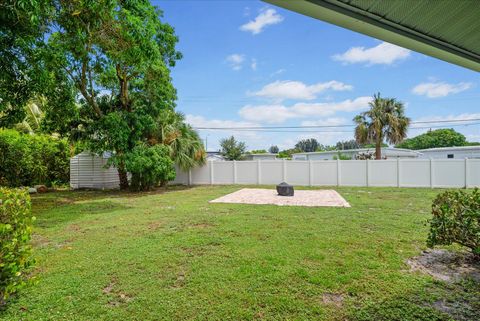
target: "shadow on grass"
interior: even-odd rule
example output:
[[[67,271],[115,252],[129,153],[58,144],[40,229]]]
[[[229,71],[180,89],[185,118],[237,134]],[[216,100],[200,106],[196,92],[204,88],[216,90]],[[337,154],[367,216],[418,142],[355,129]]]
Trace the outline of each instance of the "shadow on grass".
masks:
[[[39,227],[45,228],[54,227],[59,227],[65,225],[70,222],[89,216],[95,216],[99,214],[104,214],[116,211],[129,209],[130,207],[122,204],[118,202],[107,199],[100,199],[102,200],[85,201],[81,201],[78,203],[74,203],[67,205],[57,207],[48,211],[44,211],[35,214],[37,219],[35,224]]]
[[[31,196],[32,200],[33,210],[35,212],[39,212],[51,209],[51,208],[61,206],[68,205],[79,201],[103,199],[114,198],[139,198],[148,196],[161,194],[178,191],[187,190],[194,187],[190,187],[181,185],[174,185],[167,188],[160,187],[147,191],[138,192],[114,190],[63,190],[41,194],[35,194]]]
[[[463,280],[465,281],[454,283],[447,283],[438,281],[434,281],[422,289],[396,296],[380,302],[368,302],[362,306],[353,310],[349,320],[361,321],[365,320],[418,321],[456,320],[461,321],[480,320],[480,284],[472,280]]]

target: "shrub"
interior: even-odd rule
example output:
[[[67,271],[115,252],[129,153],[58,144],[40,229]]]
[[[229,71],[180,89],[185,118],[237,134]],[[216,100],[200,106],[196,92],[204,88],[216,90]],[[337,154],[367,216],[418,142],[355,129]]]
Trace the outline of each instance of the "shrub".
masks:
[[[55,183],[66,183],[69,179],[69,147],[66,141],[46,135],[32,135],[20,133],[14,130],[0,130],[0,184],[12,187],[25,186],[32,186],[38,184],[44,184],[49,186]]]
[[[335,160],[350,160],[353,158],[340,152],[338,152],[338,155],[334,155],[333,158]]]
[[[0,188],[0,306],[4,305],[9,297],[26,284],[26,272],[32,266],[33,262],[30,256],[31,252],[31,247],[29,243],[31,235],[31,231],[34,218],[31,213],[30,202],[30,198],[26,190]]]
[[[170,153],[168,147],[161,145],[148,146],[144,145],[137,145],[133,150],[126,155],[125,162],[127,171],[132,174],[130,188],[137,191],[144,190],[149,190],[151,187],[156,186],[161,182],[167,182],[173,180],[175,177],[175,172],[174,163],[169,156]]]
[[[473,192],[460,191],[447,191],[438,195],[434,201],[432,207],[432,211],[433,217],[430,221],[430,231],[427,242],[428,246],[432,247],[436,245],[448,245],[455,243],[470,248],[477,258],[480,258],[480,191],[474,188]]]

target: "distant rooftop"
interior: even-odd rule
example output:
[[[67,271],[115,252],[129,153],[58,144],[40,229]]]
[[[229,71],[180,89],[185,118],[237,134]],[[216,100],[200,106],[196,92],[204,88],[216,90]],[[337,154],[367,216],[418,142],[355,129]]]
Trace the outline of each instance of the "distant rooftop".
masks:
[[[472,146],[462,146],[444,147],[433,148],[418,150],[418,152],[439,151],[448,151],[453,150],[451,151],[460,150],[476,150],[480,151],[480,145],[474,145]]]
[[[291,154],[294,155],[303,155],[322,154],[343,153],[348,153],[369,152],[374,152],[376,148],[362,148],[358,149],[338,150],[325,151],[315,152],[303,152]],[[410,154],[414,154],[418,155],[422,153],[419,151],[412,150],[408,149],[397,148],[387,147],[383,147],[381,148],[382,152],[389,151],[394,152],[398,152]]]

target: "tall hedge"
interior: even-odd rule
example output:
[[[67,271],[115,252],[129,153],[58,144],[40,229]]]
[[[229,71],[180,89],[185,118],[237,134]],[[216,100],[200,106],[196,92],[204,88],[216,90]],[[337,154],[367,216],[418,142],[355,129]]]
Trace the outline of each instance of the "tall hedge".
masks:
[[[9,297],[19,289],[25,285],[27,278],[26,273],[33,263],[31,256],[31,246],[29,243],[31,236],[31,231],[34,218],[31,212],[30,198],[27,190],[0,188],[0,307],[4,305]]]
[[[26,186],[32,186],[38,184],[43,184],[47,185],[67,183],[69,179],[69,146],[65,140],[59,139],[46,135],[32,135],[20,133],[15,130],[0,130],[0,185],[13,187]]]

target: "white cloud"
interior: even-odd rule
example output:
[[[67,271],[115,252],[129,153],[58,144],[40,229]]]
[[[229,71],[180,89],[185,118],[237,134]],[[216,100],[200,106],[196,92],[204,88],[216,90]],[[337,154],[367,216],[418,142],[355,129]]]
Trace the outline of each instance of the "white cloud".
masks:
[[[215,119],[207,119],[202,116],[187,114],[186,117],[186,122],[190,124],[193,128],[227,128],[228,130],[223,131],[215,130],[201,129],[201,131],[206,132],[218,134],[220,136],[226,136],[234,134],[239,137],[250,138],[259,138],[255,131],[244,131],[238,130],[236,131],[231,128],[242,127],[254,127],[261,126],[257,123],[242,121],[225,120]]]
[[[480,119],[480,113],[464,113],[455,115],[452,114],[444,116],[427,116],[419,118],[414,120],[414,122],[429,121],[446,121],[457,120]],[[423,127],[427,125],[423,124],[419,124],[419,126]],[[448,127],[448,124],[444,126]]]
[[[245,61],[245,55],[241,54],[232,54],[228,56],[227,55],[226,61],[230,66],[233,70],[237,71],[241,69],[242,69],[244,61]]]
[[[224,128],[245,127],[254,127],[260,125],[257,123],[242,121],[225,120],[213,119],[207,119],[202,116],[187,114],[186,117],[186,122],[195,127],[200,127],[207,128],[211,127],[218,128]]]
[[[250,66],[252,70],[256,71],[257,69],[257,60],[254,58],[251,59],[251,64]]]
[[[389,43],[383,42],[378,45],[374,47],[370,48],[360,47],[353,47],[348,50],[344,53],[335,55],[332,57],[334,60],[342,62],[346,64],[360,63],[364,63],[368,65],[379,64],[384,64],[389,65],[394,63],[394,62],[408,58],[410,55],[410,50]]]
[[[301,121],[301,126],[335,126],[340,125],[349,124],[349,120],[345,118],[339,117],[332,117],[324,119],[316,120]]]
[[[239,115],[246,120],[263,122],[272,123],[281,123],[287,120],[292,118],[296,118],[297,116],[291,108],[286,107],[282,105],[258,105],[254,106],[250,105],[246,105],[239,110]]]
[[[286,99],[309,100],[315,99],[319,93],[329,89],[336,91],[352,90],[353,86],[334,80],[327,82],[308,85],[298,81],[276,81],[266,85],[259,91],[251,93],[250,94],[255,96],[269,98],[279,101]]]
[[[245,106],[239,110],[239,115],[243,118],[249,121],[272,123],[281,123],[289,119],[311,117],[321,117],[330,116],[338,112],[349,112],[361,110],[368,108],[368,104],[371,100],[371,97],[359,97],[353,100],[347,100],[339,102],[317,103],[297,103],[289,107],[280,104],[268,105],[258,105],[254,106],[250,105]]]
[[[255,35],[261,33],[266,26],[271,25],[278,24],[284,20],[283,16],[278,14],[275,9],[269,8],[269,9],[262,11],[256,18],[241,26],[239,30],[250,32]]]
[[[443,82],[429,82],[427,83],[421,83],[414,87],[412,90],[413,93],[419,95],[424,95],[429,98],[433,98],[444,97],[448,95],[458,93],[467,90],[472,87],[472,83],[462,82],[455,84],[451,84]]]

